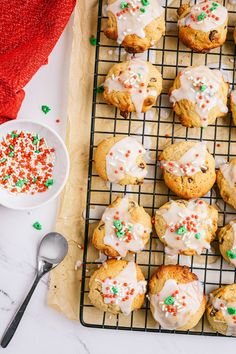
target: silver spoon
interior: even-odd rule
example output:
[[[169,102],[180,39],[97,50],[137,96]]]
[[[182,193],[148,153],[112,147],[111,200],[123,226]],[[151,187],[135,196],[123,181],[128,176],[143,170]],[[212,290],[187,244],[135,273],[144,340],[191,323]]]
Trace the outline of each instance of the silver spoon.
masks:
[[[44,275],[54,268],[63,260],[66,255],[68,251],[68,244],[65,238],[61,234],[54,232],[52,232],[45,235],[41,241],[39,246],[37,258],[37,272],[35,280],[27,296],[12,320],[8,326],[1,341],[1,347],[6,348],[13,336],[20,322],[28,304],[37,285],[39,281],[42,277]]]

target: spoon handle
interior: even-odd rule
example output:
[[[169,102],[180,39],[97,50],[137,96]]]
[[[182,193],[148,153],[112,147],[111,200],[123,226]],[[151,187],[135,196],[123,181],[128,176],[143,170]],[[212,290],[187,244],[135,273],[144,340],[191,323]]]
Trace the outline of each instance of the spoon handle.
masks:
[[[28,304],[37,285],[41,277],[40,276],[36,276],[36,278],[31,288],[24,301],[20,307],[12,320],[8,326],[0,343],[2,348],[6,348],[9,343],[14,335],[15,332],[22,318]]]

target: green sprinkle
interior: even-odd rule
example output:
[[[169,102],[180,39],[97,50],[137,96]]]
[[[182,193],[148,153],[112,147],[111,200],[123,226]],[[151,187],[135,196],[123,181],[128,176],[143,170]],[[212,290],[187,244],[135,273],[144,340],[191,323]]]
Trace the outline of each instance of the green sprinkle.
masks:
[[[16,186],[20,188],[22,188],[24,186],[25,182],[25,180],[19,180],[16,182]]]
[[[204,18],[208,15],[204,12],[203,12],[197,17],[198,21],[204,20]]]
[[[149,5],[149,1],[147,0],[141,0],[142,5],[144,6],[148,6]]]
[[[18,134],[17,134],[13,132],[15,131],[11,132],[11,138],[13,138],[13,139],[18,137]]]
[[[117,237],[119,238],[123,238],[125,234],[125,232],[120,230],[116,232]]]
[[[229,307],[228,309],[227,307],[227,312],[231,315],[235,315],[236,313],[236,308]]]
[[[212,5],[217,8],[219,5],[218,3],[214,2],[213,1]]]
[[[128,231],[133,231],[133,226],[132,225],[128,225]]]
[[[14,157],[14,152],[12,150],[9,154],[9,157]]]
[[[143,14],[144,13],[147,11],[143,8],[140,8],[140,10]]]
[[[231,250],[227,250],[226,253],[228,257],[229,258],[231,259],[235,259],[236,257],[236,253],[235,253]]]
[[[36,230],[42,230],[42,226],[38,221],[34,223],[33,226]]]
[[[6,162],[7,160],[7,158],[2,158],[0,161],[2,163]]]
[[[174,297],[172,296],[168,296],[164,301],[165,304],[168,305],[173,305],[175,301]]]
[[[3,178],[3,180],[6,180],[10,178],[10,175],[5,175]]]
[[[121,2],[121,8],[123,9],[128,7],[128,6],[127,2]]]
[[[89,39],[90,43],[92,46],[96,46],[97,44],[97,39],[93,36],[92,35]]]
[[[176,231],[176,232],[178,235],[182,235],[186,233],[187,231],[185,227],[183,226],[179,227]]]
[[[201,237],[201,235],[202,234],[199,233],[195,234],[195,238],[198,239],[202,238]]]
[[[14,150],[14,146],[13,145],[9,145],[9,148],[12,150]]]
[[[40,140],[37,134],[34,138],[34,139],[32,143],[32,144],[37,145]]]
[[[207,86],[205,85],[201,85],[200,87],[200,91],[203,92],[206,90]]]
[[[118,230],[121,230],[122,228],[121,221],[119,220],[115,220],[114,219],[113,224]]]
[[[52,185],[53,185],[54,182],[53,179],[49,179],[43,184],[47,187],[48,187]]]
[[[96,92],[99,93],[103,93],[104,91],[104,87],[102,84],[100,87],[99,85],[96,89]]]
[[[36,154],[40,153],[40,150],[35,150],[35,153],[38,153]]]
[[[50,107],[46,105],[42,105],[41,108],[41,110],[44,111],[42,112],[46,114],[52,109]]]
[[[113,286],[112,287],[111,289],[114,294],[118,294],[118,291],[117,287]]]
[[[36,183],[38,179],[39,178],[35,177],[33,179],[33,183]]]

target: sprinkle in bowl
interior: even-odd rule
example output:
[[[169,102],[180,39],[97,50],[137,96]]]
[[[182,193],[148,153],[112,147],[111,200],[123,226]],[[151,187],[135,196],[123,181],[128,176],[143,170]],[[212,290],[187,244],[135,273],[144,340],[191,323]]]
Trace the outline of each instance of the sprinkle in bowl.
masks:
[[[9,208],[21,210],[33,209],[39,207],[57,197],[62,190],[67,180],[69,172],[69,156],[65,144],[59,135],[52,129],[40,123],[23,120],[14,120],[0,125],[0,204]]]

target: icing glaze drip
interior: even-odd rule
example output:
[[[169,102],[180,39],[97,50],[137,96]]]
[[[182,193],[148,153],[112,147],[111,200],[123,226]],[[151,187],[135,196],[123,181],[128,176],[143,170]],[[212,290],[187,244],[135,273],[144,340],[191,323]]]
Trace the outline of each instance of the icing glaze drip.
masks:
[[[115,1],[115,2],[108,4],[107,11],[112,13],[116,16],[117,24],[118,36],[117,41],[120,45],[122,43],[126,35],[135,34],[141,38],[145,38],[145,27],[155,19],[156,19],[162,15],[164,10],[159,4],[158,0],[131,0],[126,2],[119,0]]]
[[[124,92],[128,92],[131,96],[132,103],[134,104],[136,112],[141,113],[142,109],[145,98],[149,96],[157,96],[157,92],[153,88],[150,92],[147,88],[148,79],[147,78],[149,70],[147,62],[139,59],[133,59],[129,61],[129,65],[127,69],[118,76],[114,76],[114,75],[110,78],[106,79],[104,83],[104,87],[107,87],[109,92],[115,91]]]
[[[224,321],[227,325],[228,326],[226,335],[229,335],[236,336],[236,302],[228,302],[225,300],[218,298],[214,297],[211,293],[210,296],[210,300],[213,307],[214,308],[222,312],[222,314],[224,317]]]
[[[160,161],[160,168],[163,168],[172,174],[179,176],[191,176],[201,171],[207,171],[207,167],[205,166],[207,149],[206,145],[203,143],[197,143],[184,154],[183,155],[179,160],[180,161],[168,161],[164,160]]]
[[[130,137],[126,137],[113,145],[111,149],[108,153],[106,157],[106,170],[108,178],[110,182],[117,182],[117,183],[121,180],[127,175],[139,178],[143,178],[147,175],[147,170],[141,166],[139,167],[136,160],[140,156],[144,155],[145,150],[141,144],[134,138]]]
[[[108,245],[114,248],[120,255],[120,256],[125,257],[128,251],[137,252],[144,248],[143,240],[142,238],[145,233],[148,234],[151,232],[151,229],[145,228],[142,224],[133,222],[130,214],[128,210],[129,208],[129,199],[126,197],[121,199],[119,205],[112,208],[110,207],[106,209],[102,217],[105,224],[105,236],[103,240],[104,244]]]
[[[218,105],[222,113],[227,113],[228,109],[224,102],[220,99],[218,94],[220,85],[223,81],[223,76],[219,70],[212,70],[205,66],[199,66],[197,67],[189,67],[183,70],[180,75],[180,88],[173,90],[170,96],[170,101],[174,104],[179,101],[185,99],[195,103],[195,108],[197,113],[200,117],[202,126],[208,126],[208,115],[211,109]]]
[[[229,184],[232,188],[236,187],[236,164],[235,164],[231,162],[224,164],[220,166],[220,170],[222,173],[225,179]]]
[[[193,314],[195,314],[199,309],[201,305],[203,298],[203,289],[202,285],[199,281],[195,281],[184,284],[179,284],[173,279],[168,279],[165,283],[162,289],[159,294],[150,295],[151,306],[153,309],[152,313],[154,318],[163,328],[172,330],[180,328],[187,324]]]
[[[228,12],[226,8],[218,3],[213,1],[205,1],[192,6],[189,14],[178,21],[178,27],[187,26],[195,30],[199,30],[204,32],[208,32],[212,30],[217,29],[218,26],[222,26],[225,22],[227,20]]]
[[[236,267],[236,223],[235,221],[231,221],[233,222],[230,222],[231,228],[232,226],[233,236],[233,241],[232,248],[226,251],[226,253],[228,257],[229,258],[231,263]]]
[[[172,201],[168,209],[159,209],[156,213],[162,216],[167,225],[164,237],[166,243],[165,252],[170,255],[174,255],[187,249],[194,249],[199,255],[204,248],[210,249],[210,244],[206,240],[206,231],[205,229],[206,225],[212,225],[212,221],[209,218],[208,205],[199,199],[198,201],[189,201],[187,207],[183,204],[176,203],[175,201]]]
[[[134,262],[128,262],[127,266],[119,273],[116,277],[112,278],[111,277],[107,278],[101,282],[102,286],[102,294],[105,304],[118,305],[122,313],[126,315],[130,314],[132,310],[132,304],[135,298],[139,294],[145,294],[146,290],[146,281],[137,281],[137,277],[136,266]]]

